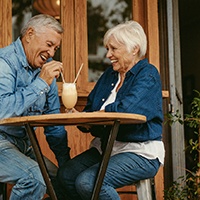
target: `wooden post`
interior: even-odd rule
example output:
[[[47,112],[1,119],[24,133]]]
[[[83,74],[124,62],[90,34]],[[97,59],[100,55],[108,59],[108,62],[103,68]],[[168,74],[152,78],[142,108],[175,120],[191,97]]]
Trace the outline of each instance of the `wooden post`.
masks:
[[[0,0],[0,14],[1,12],[0,19],[0,48],[1,48],[8,45],[12,42],[12,0]]]

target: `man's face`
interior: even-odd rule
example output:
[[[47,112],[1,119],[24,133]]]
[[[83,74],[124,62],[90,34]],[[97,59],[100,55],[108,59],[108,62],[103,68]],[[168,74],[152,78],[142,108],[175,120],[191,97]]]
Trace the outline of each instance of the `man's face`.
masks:
[[[29,65],[34,68],[41,68],[46,62],[48,58],[53,57],[57,49],[59,48],[61,40],[61,34],[58,33],[52,29],[44,27],[44,29],[42,26],[41,30],[37,31],[37,33],[34,29],[30,28],[29,28],[26,33],[22,40],[22,42]]]

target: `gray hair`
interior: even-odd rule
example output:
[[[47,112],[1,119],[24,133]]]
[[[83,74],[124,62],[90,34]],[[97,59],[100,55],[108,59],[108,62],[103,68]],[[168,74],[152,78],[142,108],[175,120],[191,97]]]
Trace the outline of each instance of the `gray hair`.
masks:
[[[21,31],[21,36],[23,37],[28,29],[31,27],[37,32],[42,31],[43,31],[43,27],[49,28],[54,30],[58,33],[60,34],[64,32],[62,25],[53,17],[49,15],[43,14],[39,14],[34,16],[29,20],[27,24],[25,24]]]
[[[145,55],[146,54],[147,46],[147,40],[146,35],[142,27],[138,22],[132,20],[124,23],[119,24],[116,26],[110,29],[105,33],[104,38],[104,46],[107,46],[108,41],[111,36],[113,36],[116,40],[118,42],[124,44],[127,48],[127,49],[130,53],[134,48],[138,46],[140,50],[139,53],[139,57],[141,57]]]

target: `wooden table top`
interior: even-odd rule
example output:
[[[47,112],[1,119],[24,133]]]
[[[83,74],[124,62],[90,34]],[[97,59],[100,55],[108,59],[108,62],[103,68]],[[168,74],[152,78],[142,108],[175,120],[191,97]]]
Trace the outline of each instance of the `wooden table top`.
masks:
[[[37,127],[41,126],[58,125],[71,125],[92,124],[90,125],[98,124],[111,125],[116,120],[120,120],[120,124],[132,124],[145,123],[146,121],[146,117],[142,115],[136,114],[125,113],[107,112],[80,112],[78,113],[62,113],[58,114],[38,115],[32,116],[16,117],[8,118],[0,120],[0,126],[5,125],[21,126],[27,124],[27,123],[33,126]]]

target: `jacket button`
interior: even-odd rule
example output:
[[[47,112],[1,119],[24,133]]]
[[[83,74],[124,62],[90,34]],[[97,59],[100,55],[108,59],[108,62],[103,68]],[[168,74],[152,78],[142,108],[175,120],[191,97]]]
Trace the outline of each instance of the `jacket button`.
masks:
[[[102,100],[103,101],[105,101],[104,97]]]

